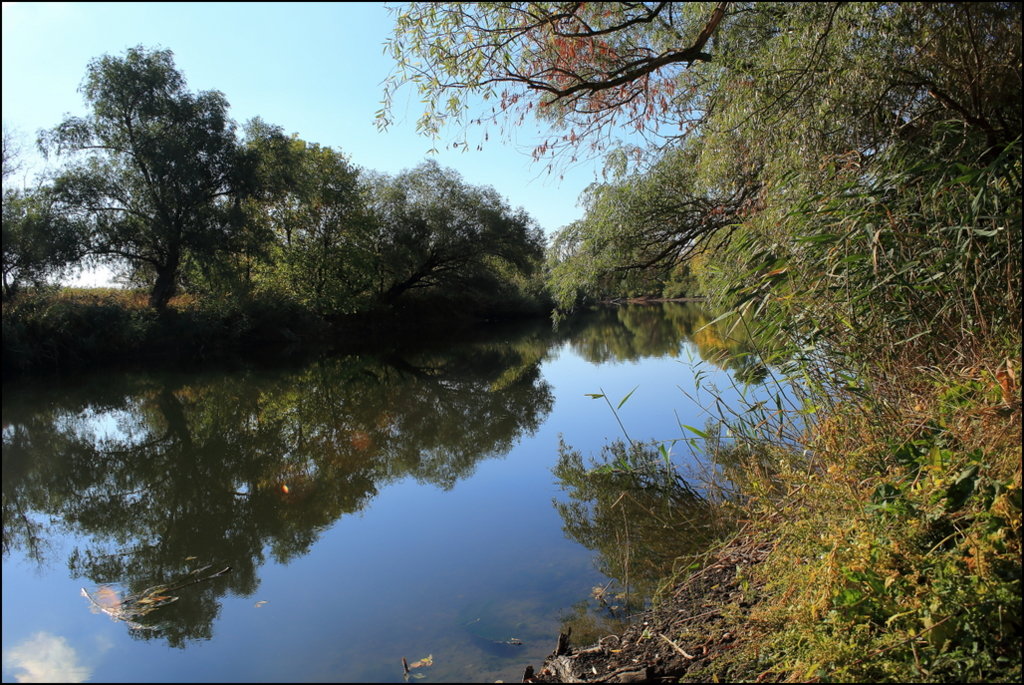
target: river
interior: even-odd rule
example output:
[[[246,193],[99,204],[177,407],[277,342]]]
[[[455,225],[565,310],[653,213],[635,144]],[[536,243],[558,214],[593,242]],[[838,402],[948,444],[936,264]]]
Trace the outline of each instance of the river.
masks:
[[[580,466],[614,440],[657,441],[651,452],[685,470],[695,466],[685,425],[701,428],[709,417],[691,397],[710,387],[727,403],[765,376],[742,342],[728,341],[698,304],[667,303],[611,308],[552,327],[544,321],[495,328],[476,340],[424,349],[401,346],[372,355],[323,357],[310,363],[182,372],[110,371],[60,379],[25,380],[3,386],[3,681],[128,682],[288,681],[379,682],[519,682],[526,664],[540,665],[565,621],[590,621],[598,632],[626,614],[624,590],[644,594],[643,554],[673,558],[674,535],[659,533],[666,548],[652,552],[634,538],[625,571],[609,549],[623,549],[623,541],[601,526],[599,494],[583,491]]]

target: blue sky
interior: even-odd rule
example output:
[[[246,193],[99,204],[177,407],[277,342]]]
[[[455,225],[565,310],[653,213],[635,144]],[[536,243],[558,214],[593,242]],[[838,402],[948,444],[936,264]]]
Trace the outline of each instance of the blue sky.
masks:
[[[392,62],[382,51],[392,23],[383,3],[4,3],[2,13],[2,109],[4,125],[22,139],[28,161],[33,161],[36,131],[56,125],[67,114],[81,115],[87,112],[78,89],[90,59],[105,54],[122,54],[131,45],[171,49],[190,89],[223,91],[239,124],[257,115],[306,140],[344,151],[356,165],[392,174],[420,163],[434,143],[414,132],[420,99],[407,87],[396,98],[395,124],[385,133],[377,131],[373,115],[380,107],[383,81],[391,71]],[[581,216],[577,196],[595,178],[596,161],[553,173],[531,159],[529,151],[539,139],[536,127],[528,126],[516,131],[512,140],[495,128],[481,151],[442,150],[435,158],[443,165],[458,170],[468,183],[492,186],[513,205],[524,207],[549,234]]]

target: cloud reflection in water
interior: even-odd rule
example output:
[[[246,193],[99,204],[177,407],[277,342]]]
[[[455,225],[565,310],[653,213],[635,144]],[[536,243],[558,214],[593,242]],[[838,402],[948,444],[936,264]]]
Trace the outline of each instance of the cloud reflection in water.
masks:
[[[23,683],[59,682],[78,683],[88,680],[92,670],[81,664],[78,654],[65,638],[45,632],[39,632],[31,637],[5,651],[3,655],[3,665],[5,670],[19,670],[14,675],[15,681]]]

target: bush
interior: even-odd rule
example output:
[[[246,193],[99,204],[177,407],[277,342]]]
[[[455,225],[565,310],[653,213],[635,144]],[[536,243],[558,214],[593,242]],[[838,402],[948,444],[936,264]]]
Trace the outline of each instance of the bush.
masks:
[[[193,359],[200,360],[239,354],[257,354],[301,342],[317,342],[322,336],[326,324],[292,301],[271,298],[200,299],[187,295],[174,298],[165,312],[160,313],[148,307],[146,293],[132,291],[67,289],[62,291],[31,291],[5,303],[3,314],[3,353],[5,374],[38,371],[62,372],[94,365],[120,362]]]

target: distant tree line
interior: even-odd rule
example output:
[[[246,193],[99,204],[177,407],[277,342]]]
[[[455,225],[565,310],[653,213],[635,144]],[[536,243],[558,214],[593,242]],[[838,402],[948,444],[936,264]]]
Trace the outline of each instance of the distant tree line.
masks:
[[[456,172],[429,161],[394,176],[359,169],[340,151],[303,140],[257,118],[240,127],[228,115],[228,102],[220,91],[190,92],[170,50],[150,50],[139,46],[120,56],[105,55],[90,62],[81,90],[90,113],[66,119],[38,136],[41,151],[65,161],[58,173],[30,190],[7,187],[20,160],[9,133],[4,133],[3,299],[86,262],[111,264],[129,283],[146,288],[150,307],[163,312],[174,296],[186,292],[202,297],[266,296],[287,300],[326,318],[416,303],[457,300],[476,310],[500,299],[536,305],[544,253],[544,233],[524,210],[513,210],[493,188],[468,185]]]

